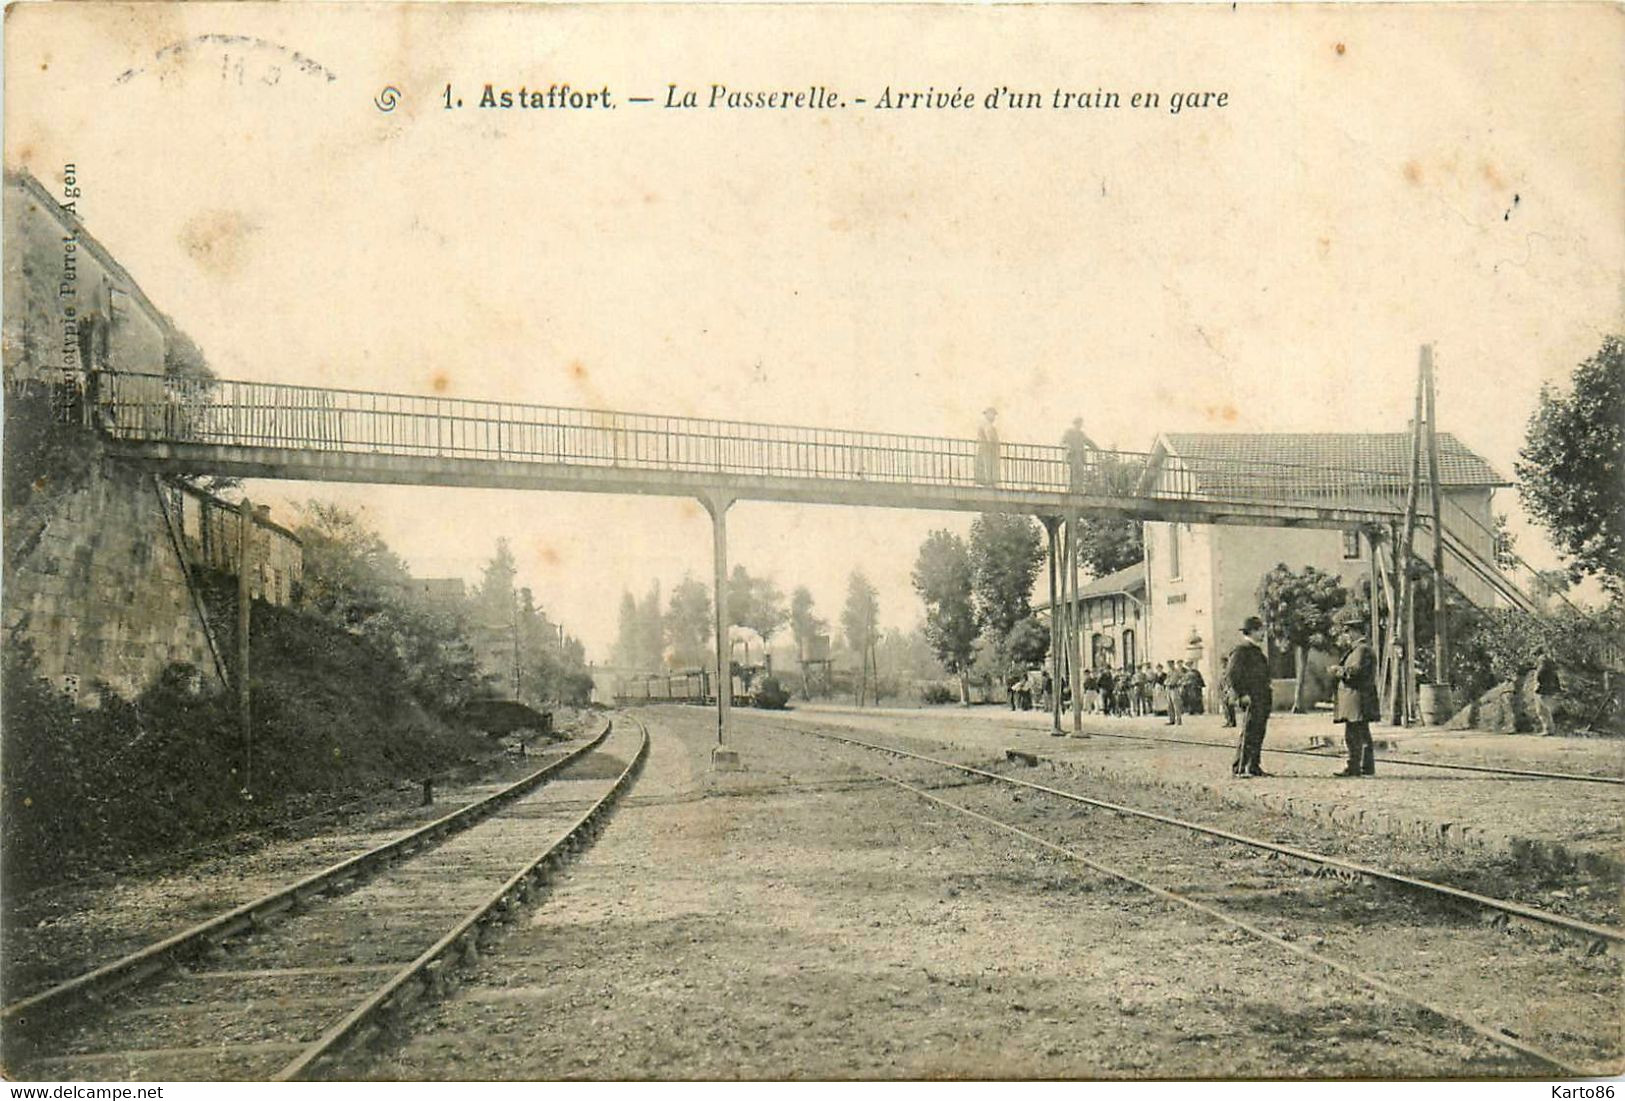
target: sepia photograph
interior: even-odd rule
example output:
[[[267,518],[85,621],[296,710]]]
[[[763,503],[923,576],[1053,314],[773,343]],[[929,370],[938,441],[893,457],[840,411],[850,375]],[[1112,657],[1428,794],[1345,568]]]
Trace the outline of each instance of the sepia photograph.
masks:
[[[0,1077],[73,1097],[162,1098],[189,1083],[961,1083],[1504,1082],[1575,1099],[1609,1098],[1625,1061],[1625,11],[1618,4],[128,3],[11,2],[4,21],[3,571],[0,575]]]

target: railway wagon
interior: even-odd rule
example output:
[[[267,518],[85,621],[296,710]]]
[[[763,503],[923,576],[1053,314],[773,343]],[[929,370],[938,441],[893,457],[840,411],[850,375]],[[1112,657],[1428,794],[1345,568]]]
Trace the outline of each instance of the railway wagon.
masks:
[[[614,693],[617,704],[628,705],[669,702],[682,702],[702,704],[712,699],[710,692],[711,675],[705,671],[694,670],[675,673],[653,673],[628,675],[616,679]]]
[[[652,673],[623,676],[615,680],[614,691],[615,702],[619,705],[633,705],[670,702],[682,702],[700,705],[714,704],[716,700],[713,688],[713,673],[703,670],[691,670],[675,673]],[[751,702],[750,690],[744,678],[737,673],[731,676],[732,702],[743,707]]]

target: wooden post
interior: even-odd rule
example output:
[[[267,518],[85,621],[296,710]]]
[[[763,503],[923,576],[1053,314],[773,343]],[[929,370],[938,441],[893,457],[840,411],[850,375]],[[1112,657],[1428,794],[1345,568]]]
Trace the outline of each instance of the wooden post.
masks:
[[[1441,477],[1437,434],[1434,368],[1431,345],[1424,345],[1422,351],[1422,368],[1425,384],[1428,465],[1433,533],[1432,563],[1434,578],[1434,692],[1447,694],[1450,682],[1445,580],[1443,565],[1443,538]],[[1447,711],[1448,703],[1441,701]]]
[[[1419,492],[1424,405],[1424,368],[1419,368],[1412,421],[1412,451],[1404,517],[1404,533],[1395,564],[1400,592],[1400,612],[1405,630],[1400,676],[1402,722],[1410,726],[1416,695],[1415,675],[1414,590],[1411,574]],[[1427,350],[1424,346],[1423,364],[1427,363]]]
[[[1388,613],[1388,624],[1384,662],[1384,713],[1391,725],[1400,725],[1403,710],[1401,664],[1401,649],[1403,638],[1401,628],[1400,587],[1396,572],[1400,539],[1399,531],[1396,525],[1391,531],[1388,539],[1381,545],[1383,594]]]
[[[1406,713],[1404,722],[1408,726],[1416,723],[1418,712],[1418,684],[1416,674],[1415,592],[1413,584],[1405,609],[1406,618],[1405,627],[1406,636],[1405,647],[1404,673]]]
[[[245,497],[239,505],[237,651],[237,689],[243,765],[242,792],[251,794],[252,760],[252,724],[250,678],[250,636],[252,595],[250,581],[254,521],[251,501]]]
[[[1368,642],[1374,654],[1380,655],[1384,652],[1382,646],[1380,616],[1381,591],[1380,587],[1377,538],[1375,528],[1362,528],[1362,537],[1365,542],[1368,558]]]

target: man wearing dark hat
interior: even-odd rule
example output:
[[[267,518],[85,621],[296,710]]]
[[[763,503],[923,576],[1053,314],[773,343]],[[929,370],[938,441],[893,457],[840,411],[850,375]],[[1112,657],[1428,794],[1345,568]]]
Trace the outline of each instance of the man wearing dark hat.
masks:
[[[1232,652],[1225,671],[1225,681],[1234,697],[1241,716],[1242,731],[1232,771],[1235,776],[1244,778],[1268,775],[1261,768],[1260,757],[1271,707],[1271,680],[1268,660],[1263,649],[1265,634],[1262,619],[1250,615],[1243,623],[1241,631],[1243,637]]]
[[[1374,774],[1374,752],[1369,723],[1379,715],[1379,702],[1376,684],[1376,659],[1363,631],[1363,616],[1339,613],[1340,638],[1345,651],[1339,664],[1327,670],[1338,681],[1333,722],[1345,724],[1345,741],[1348,755],[1346,767],[1333,775],[1340,777],[1355,777]]]

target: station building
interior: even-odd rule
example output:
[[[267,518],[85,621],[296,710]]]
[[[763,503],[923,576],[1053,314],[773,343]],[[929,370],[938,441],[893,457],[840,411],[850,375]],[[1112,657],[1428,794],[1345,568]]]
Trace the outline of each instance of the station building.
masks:
[[[1144,525],[1145,560],[1113,573],[1078,585],[1081,659],[1086,669],[1183,660],[1195,662],[1212,690],[1219,682],[1222,659],[1238,638],[1245,617],[1257,614],[1257,592],[1262,576],[1281,562],[1295,570],[1310,565],[1339,577],[1351,590],[1371,574],[1370,547],[1359,531],[1147,521]],[[1412,436],[1405,433],[1168,433],[1157,438],[1142,486],[1175,480],[1212,499],[1331,497],[1338,472],[1360,472],[1373,493],[1402,496],[1410,472]],[[1494,562],[1493,491],[1510,483],[1451,434],[1438,435],[1443,521],[1457,542],[1486,562]],[[1500,598],[1480,576],[1446,559],[1446,574],[1467,599],[1483,607],[1495,607]],[[1432,555],[1432,532],[1417,530],[1416,553],[1425,559]],[[1259,479],[1256,464],[1275,464],[1278,479]],[[1291,678],[1290,655],[1280,655],[1279,675]]]

